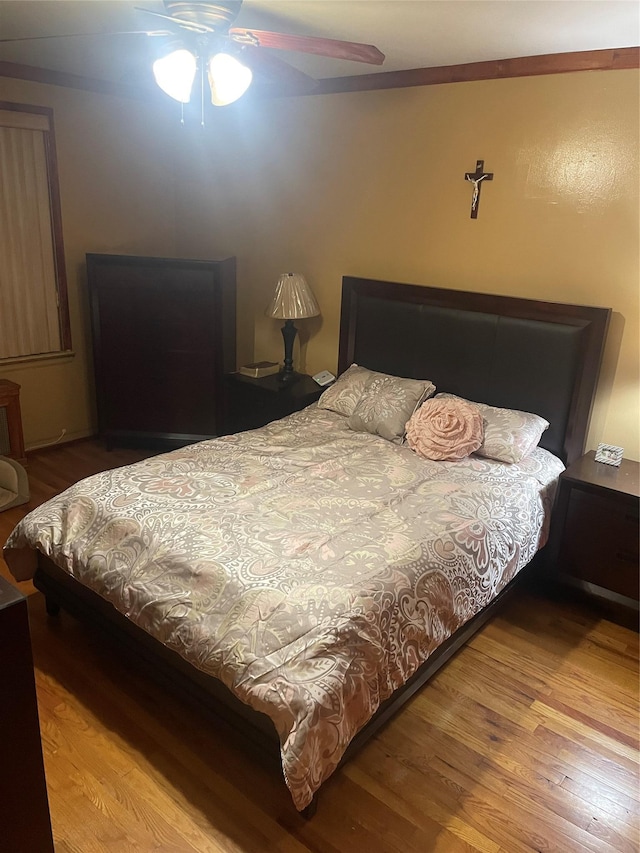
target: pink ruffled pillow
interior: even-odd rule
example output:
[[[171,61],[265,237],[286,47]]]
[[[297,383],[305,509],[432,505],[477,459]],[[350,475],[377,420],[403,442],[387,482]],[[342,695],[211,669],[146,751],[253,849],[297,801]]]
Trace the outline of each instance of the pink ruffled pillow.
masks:
[[[458,399],[434,398],[426,401],[412,416],[406,426],[406,439],[409,447],[422,457],[433,460],[459,460],[471,454],[481,446],[483,439],[483,420],[481,412],[476,406]]]

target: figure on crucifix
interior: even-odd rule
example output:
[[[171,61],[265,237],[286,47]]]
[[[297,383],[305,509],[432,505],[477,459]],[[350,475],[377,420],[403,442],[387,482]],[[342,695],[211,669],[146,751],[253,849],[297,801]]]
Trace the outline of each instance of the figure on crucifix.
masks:
[[[484,173],[484,160],[479,160],[476,165],[476,169],[474,173],[465,173],[465,179],[474,185],[471,207],[471,218],[477,218],[480,194],[480,185],[483,180],[493,180],[493,173]]]

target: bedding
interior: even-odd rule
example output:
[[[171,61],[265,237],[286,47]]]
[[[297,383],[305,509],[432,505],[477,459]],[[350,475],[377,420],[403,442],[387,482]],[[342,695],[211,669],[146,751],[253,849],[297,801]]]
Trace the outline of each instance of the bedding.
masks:
[[[348,420],[348,425],[352,430],[369,432],[391,441],[401,442],[404,438],[407,421],[426,398],[435,392],[435,386],[428,380],[414,380],[372,372],[367,380],[360,398],[352,414]]]
[[[425,401],[412,416],[406,426],[406,438],[408,446],[419,455],[426,459],[443,461],[463,459],[479,449],[483,440],[483,419],[478,407],[459,399],[445,399],[439,398]]]
[[[371,371],[356,364],[351,364],[321,396],[318,401],[318,408],[327,409],[346,416],[352,415],[362,394]]]
[[[484,440],[476,452],[478,455],[507,463],[517,463],[530,454],[538,444],[542,435],[549,426],[549,422],[536,414],[512,409],[502,408],[478,402],[471,403],[481,411],[484,423]],[[452,394],[442,393],[436,395],[436,399],[450,399],[471,402]]]
[[[28,514],[5,544],[5,559],[18,580],[33,574],[37,549],[203,673],[219,678],[239,699],[271,718],[279,735],[284,776],[297,809],[303,809],[339,762],[349,742],[387,697],[405,682],[443,641],[492,600],[546,541],[552,502],[562,462],[539,447],[519,463],[507,464],[474,456],[455,462],[425,461],[410,449],[367,432],[353,432],[344,416],[315,405],[264,428],[207,441],[85,479]]]
[[[318,406],[350,417],[349,426],[352,430],[369,432],[393,441],[403,441],[406,423],[417,408],[423,401],[435,393],[435,385],[429,380],[416,380],[373,371],[353,363],[318,400]]]

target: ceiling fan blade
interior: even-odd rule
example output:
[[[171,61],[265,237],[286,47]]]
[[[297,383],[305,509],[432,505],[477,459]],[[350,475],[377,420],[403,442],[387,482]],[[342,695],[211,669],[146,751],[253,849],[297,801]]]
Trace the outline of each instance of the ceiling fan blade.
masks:
[[[136,11],[162,19],[171,22],[175,27],[179,28],[188,29],[194,32],[206,34],[207,33],[214,32],[214,28],[205,24],[193,22],[188,20],[177,17],[167,15],[150,10],[138,7],[134,7]]]
[[[262,77],[271,78],[274,82],[298,93],[309,93],[316,89],[318,84],[316,80],[288,63],[251,45],[246,45],[242,48],[239,59]]]
[[[231,28],[228,33],[234,40],[255,46],[309,53],[340,59],[362,62],[375,65],[380,65],[384,62],[385,56],[375,46],[326,38],[294,35],[242,28]]]
[[[143,35],[156,36],[173,35],[173,31],[166,30],[143,30],[129,31],[97,32],[71,33],[53,35],[24,37],[16,38],[0,39],[0,43],[6,43],[42,40],[47,40],[65,38],[87,37],[133,35]]]

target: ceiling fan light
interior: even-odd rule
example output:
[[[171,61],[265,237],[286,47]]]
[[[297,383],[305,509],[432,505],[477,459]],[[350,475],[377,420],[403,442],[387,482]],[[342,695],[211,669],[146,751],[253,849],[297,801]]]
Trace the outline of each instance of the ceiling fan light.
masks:
[[[237,100],[245,93],[252,81],[252,74],[251,70],[229,54],[219,53],[209,59],[208,74],[211,91],[211,99],[214,106],[224,106]]]
[[[153,62],[153,72],[156,83],[167,95],[182,103],[189,103],[197,66],[196,58],[188,49],[180,48]]]

